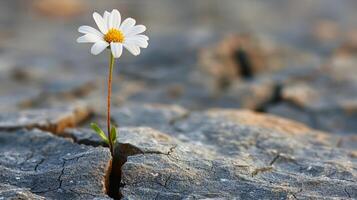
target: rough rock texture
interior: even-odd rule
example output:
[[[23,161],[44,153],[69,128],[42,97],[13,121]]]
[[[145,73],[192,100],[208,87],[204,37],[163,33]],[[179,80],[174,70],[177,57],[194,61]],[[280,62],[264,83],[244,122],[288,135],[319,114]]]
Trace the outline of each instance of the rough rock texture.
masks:
[[[75,106],[65,106],[47,109],[38,109],[26,110],[18,112],[4,113],[0,113],[0,129],[5,130],[23,128],[37,128],[55,133],[59,133],[63,132],[65,128],[73,127],[85,119],[91,114],[89,108],[83,105],[77,105]]]
[[[162,132],[167,133],[183,141],[193,141],[201,142],[202,138],[197,137],[191,138],[190,131],[181,131],[180,121],[184,121],[188,118],[195,116],[201,113],[208,113],[211,115],[222,110],[218,109],[211,109],[206,112],[190,111],[178,106],[159,104],[134,104],[113,109],[112,116],[113,123],[121,127],[128,127],[145,126],[153,128]],[[223,118],[222,120],[230,116],[230,120],[234,119],[237,123],[247,123],[258,127],[269,128],[270,126],[281,129],[283,132],[296,133],[296,134],[307,129],[303,124],[289,121],[282,118],[278,118],[271,115],[257,115],[253,112],[249,112],[248,110],[240,110],[232,112]],[[92,131],[88,129],[89,125],[85,125],[85,128],[66,129],[65,134],[72,137],[76,142],[84,144],[88,144],[96,146],[103,144],[100,138]],[[324,140],[328,141],[331,145],[349,149],[357,149],[357,145],[353,142],[355,137],[352,135],[337,135],[325,133],[319,135],[324,137]],[[295,117],[310,123],[308,116],[302,114]],[[98,121],[104,128],[105,124],[105,118],[99,118]],[[296,116],[286,111],[284,112],[290,116]]]
[[[97,188],[86,192],[90,188],[79,183],[72,187],[81,191],[84,199],[92,199],[92,191],[100,198],[107,198],[100,189],[104,186],[88,174],[89,162],[99,160],[107,165],[108,154],[91,153],[87,161],[62,155],[61,152],[82,155],[77,148],[84,148],[83,152],[98,151],[91,146],[104,146],[103,142],[89,127],[89,122],[98,122],[105,130],[107,56],[91,56],[87,45],[73,45],[78,33],[74,30],[81,24],[94,24],[88,14],[95,10],[101,12],[110,7],[123,8],[123,16],[135,16],[138,23],[149,25],[150,46],[137,57],[126,54],[116,65],[113,80],[112,121],[121,128],[118,152],[120,165],[113,166],[117,182],[113,181],[110,193],[122,193],[123,197],[129,199],[218,199],[342,199],[356,199],[357,119],[357,58],[356,1],[350,0],[299,0],[278,0],[262,1],[240,0],[170,1],[149,1],[139,8],[136,1],[39,0],[35,1],[12,0],[0,2],[0,136],[0,167],[1,172],[0,199],[49,199],[54,195],[53,199],[67,199],[80,198],[70,191],[72,177],[81,176]],[[48,137],[51,147],[27,140],[33,135],[33,127],[49,131],[59,136],[69,136],[75,142],[50,142],[63,140],[45,133],[37,138]],[[299,121],[315,129],[330,132],[324,133],[312,130],[304,125],[268,115],[258,115],[250,111],[211,109],[213,108],[248,109],[277,115]],[[41,184],[47,184],[51,191],[38,193]],[[32,155],[23,149],[33,149],[35,162],[30,162]],[[87,108],[78,108],[74,102],[84,102]],[[58,188],[60,171],[63,190],[51,190]],[[105,167],[97,172],[102,178],[107,171]],[[38,162],[51,163],[48,167],[41,164],[35,169]],[[58,159],[52,158],[55,153],[53,149],[58,149]],[[226,37],[227,32],[238,34]],[[9,156],[9,149],[17,154]],[[80,171],[76,165],[85,165]],[[161,12],[152,12],[153,7]],[[119,180],[127,185],[119,185]]]
[[[21,130],[10,132],[0,131],[0,198],[7,199],[107,199],[105,192],[106,173],[109,168],[110,162],[110,154],[108,150],[104,148],[95,148],[75,144],[68,140],[56,137],[48,133],[37,130],[29,131]]]
[[[0,184],[0,199],[3,200],[8,199],[12,199],[31,200],[44,200],[45,198],[34,194],[29,191],[29,189],[25,188],[20,188],[13,186],[5,184]]]
[[[73,139],[74,142],[80,144],[88,145],[93,146],[107,146],[99,136],[90,128],[89,124],[86,128],[69,128],[65,129],[64,134],[64,135],[68,136]],[[101,126],[104,127],[106,126]]]
[[[122,185],[120,191],[124,199],[200,199],[204,198],[273,199],[352,199],[357,198],[356,146],[353,142],[353,138],[338,137],[322,132],[313,130],[300,123],[288,120],[271,115],[260,114],[245,110],[219,109],[212,109],[200,112],[189,112],[179,107],[151,105],[131,105],[117,110],[113,118],[121,124],[119,134],[117,154],[123,165],[119,172]],[[142,124],[152,128],[139,128],[133,127]]]
[[[146,128],[124,128],[120,130],[119,142],[134,145],[122,147],[128,151],[137,152],[127,158],[127,162],[123,165],[121,180],[124,186],[121,190],[124,199],[180,199],[213,198],[270,199],[294,199],[325,198],[329,199],[352,198],[357,198],[356,171],[355,167],[357,160],[349,155],[349,152],[329,145],[324,134],[309,129],[301,124],[274,117],[258,115],[248,112],[238,112],[230,110],[216,110],[208,112],[192,114],[188,119],[177,122],[177,127],[190,138],[187,142],[183,142],[158,131]],[[261,120],[270,120],[267,124],[259,125]]]
[[[174,105],[152,104],[136,104],[131,105],[120,107],[122,108],[113,109],[112,114],[112,120],[120,126],[144,126],[153,127],[158,130],[164,131],[167,129],[171,130],[171,125],[177,120],[187,117],[190,112],[180,106]]]

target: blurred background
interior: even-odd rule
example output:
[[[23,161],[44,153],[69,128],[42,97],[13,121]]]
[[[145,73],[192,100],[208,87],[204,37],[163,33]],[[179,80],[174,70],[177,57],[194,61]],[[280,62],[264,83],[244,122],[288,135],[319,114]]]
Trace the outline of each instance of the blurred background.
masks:
[[[118,106],[149,103],[162,104],[177,104],[193,110],[201,110],[215,107],[248,109],[277,115],[299,121],[317,129],[337,134],[350,135],[357,133],[357,1],[352,0],[183,0],[101,0],[1,0],[0,5],[0,112],[15,112],[26,109],[51,107],[82,102],[88,105],[99,115],[105,112],[107,57],[104,53],[97,56],[90,55],[90,45],[75,43],[80,34],[77,30],[80,25],[96,26],[91,14],[95,11],[102,13],[117,7],[123,17],[134,17],[139,24],[145,24],[148,29],[146,33],[150,37],[149,48],[142,51],[141,56],[135,57],[126,52],[117,64],[114,86],[113,105]]]

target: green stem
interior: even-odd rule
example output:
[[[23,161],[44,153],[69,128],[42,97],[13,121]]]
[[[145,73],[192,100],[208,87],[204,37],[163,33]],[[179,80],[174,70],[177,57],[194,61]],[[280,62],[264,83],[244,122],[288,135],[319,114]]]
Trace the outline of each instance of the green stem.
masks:
[[[114,155],[114,148],[110,132],[111,130],[111,123],[110,125],[111,116],[110,112],[111,108],[111,99],[112,81],[112,76],[113,72],[114,64],[115,59],[112,53],[110,51],[110,61],[109,68],[108,83],[108,87],[107,104],[107,129],[109,144],[110,151],[113,157]]]

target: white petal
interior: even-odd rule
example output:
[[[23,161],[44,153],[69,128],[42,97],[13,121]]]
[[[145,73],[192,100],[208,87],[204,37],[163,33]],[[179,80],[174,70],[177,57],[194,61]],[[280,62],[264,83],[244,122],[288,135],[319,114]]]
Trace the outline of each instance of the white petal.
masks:
[[[94,12],[93,15],[93,17],[100,31],[104,34],[106,34],[108,30],[107,26],[107,22],[105,21],[104,20],[102,16],[96,12]]]
[[[142,48],[147,48],[148,44],[147,40],[144,39],[140,37],[133,36],[126,39],[126,41],[127,43],[134,44]]]
[[[106,42],[104,41],[100,41],[98,42],[97,42],[93,45],[91,49],[91,53],[94,55],[97,55],[102,52],[105,48],[109,46],[110,45]]]
[[[78,38],[77,41],[79,43],[95,43],[101,41],[102,41],[104,40],[100,37],[96,35],[92,34],[88,33],[90,34],[87,34]]]
[[[114,9],[110,15],[109,19],[109,23],[107,24],[109,24],[108,28],[112,28],[119,29],[121,21],[121,16],[119,11],[115,9]]]
[[[149,39],[149,37],[145,35],[135,35],[131,36],[128,36],[127,39],[138,39],[148,41]]]
[[[107,11],[105,11],[103,15],[104,22],[106,22],[107,26],[108,30],[109,28],[109,21],[110,15],[111,13]]]
[[[146,30],[146,27],[143,25],[139,25],[132,27],[126,34],[127,36],[131,36],[136,35],[142,33]]]
[[[99,37],[103,37],[103,34],[94,28],[89,26],[81,26],[81,28],[80,26],[78,30],[80,33],[89,34],[93,34],[98,36]]]
[[[105,20],[107,22],[109,19],[110,13],[111,12],[105,11],[103,15],[104,22]]]
[[[114,57],[115,58],[119,58],[122,54],[123,49],[123,45],[120,43],[113,43],[109,44],[111,45],[111,51]]]
[[[133,18],[128,18],[126,19],[125,19],[122,23],[120,27],[120,30],[123,31],[124,34],[128,32],[128,30],[129,32],[131,28],[134,27],[134,26],[136,22]]]
[[[148,41],[149,39],[149,37],[145,35],[139,34],[141,35],[136,35],[131,37],[138,37]]]
[[[136,56],[140,54],[140,48],[134,44],[128,43],[124,43],[124,47],[131,53]]]

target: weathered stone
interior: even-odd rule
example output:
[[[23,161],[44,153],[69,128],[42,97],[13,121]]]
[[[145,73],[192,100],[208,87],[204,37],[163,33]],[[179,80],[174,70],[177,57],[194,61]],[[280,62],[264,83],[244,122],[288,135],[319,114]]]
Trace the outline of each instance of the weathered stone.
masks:
[[[236,36],[231,36],[224,39],[215,47],[211,48],[207,48],[202,51],[200,60],[202,69],[207,73],[215,77],[220,80],[225,81],[231,81],[240,77],[245,78],[251,78],[257,73],[265,69],[267,61],[266,52],[262,50],[261,43],[256,39],[248,35],[238,35]]]
[[[267,111],[272,113],[303,122],[314,128],[335,133],[342,134],[356,133],[357,127],[355,122],[357,118],[357,103],[356,99],[357,83],[351,80],[339,80],[326,74],[326,77],[315,78],[311,80],[297,80],[283,86],[281,94],[281,103],[273,106],[268,106]]]
[[[315,123],[316,125],[315,121],[314,116],[310,114],[303,109],[293,104],[285,102],[282,102],[282,103],[274,105],[269,106],[266,111],[269,113],[283,117],[287,118],[288,119],[292,119],[300,122],[305,124],[306,125],[311,127],[316,128]]]
[[[64,134],[70,137],[74,140],[75,143],[93,146],[106,146],[105,142],[91,129],[87,128],[67,128],[69,129],[65,129]]]
[[[188,115],[188,111],[181,107],[176,105],[149,104],[133,104],[131,105],[127,105],[117,109],[113,109],[112,114],[112,119],[120,126],[145,126],[152,127],[158,130],[164,131],[171,128],[170,125],[176,121]]]
[[[337,147],[338,146],[340,148],[350,149],[356,151],[357,153],[357,136],[355,135],[347,135],[345,136],[341,136],[339,141],[338,139]],[[353,152],[352,154],[354,154]],[[357,155],[356,153],[355,155]]]
[[[223,198],[262,199],[292,198],[294,195],[297,198],[340,198],[357,197],[354,191],[357,185],[349,180],[339,180],[340,176],[349,177],[350,173],[349,169],[343,166],[339,167],[335,164],[326,164],[322,167],[323,162],[317,164],[311,165],[310,160],[291,157],[287,154],[278,154],[274,157],[270,158],[261,152],[257,155],[247,153],[231,158],[220,156],[204,148],[193,145],[179,144],[170,151],[160,151],[160,147],[157,151],[143,151],[134,156],[129,156],[127,162],[123,165],[122,172],[122,182],[124,186],[121,191],[123,195],[124,199],[139,199],[154,198],[158,199],[209,198]],[[325,177],[324,173],[338,173],[330,177]],[[318,185],[324,185],[321,187],[315,187]],[[169,144],[168,147],[173,146]]]
[[[86,128],[66,129],[79,123],[68,123],[59,119],[68,111],[49,114],[45,111],[26,115],[26,123],[17,123],[22,114],[3,114],[5,122],[12,128],[35,127],[69,135],[78,143],[96,146],[103,144],[99,137],[87,127],[89,122],[98,122],[105,130],[107,56],[92,57],[88,51],[88,46],[73,45],[75,28],[82,23],[93,23],[86,13],[81,17],[72,18],[88,8],[103,12],[103,8],[121,4],[127,14],[138,16],[140,23],[153,25],[150,35],[150,48],[143,50],[140,57],[125,56],[116,67],[113,83],[112,106],[123,106],[113,110],[113,123],[121,126],[119,149],[122,157],[130,156],[124,166],[123,182],[129,183],[122,188],[124,198],[143,199],[202,199],[206,198],[273,199],[356,199],[356,143],[357,97],[356,58],[355,1],[331,1],[317,0],[305,5],[310,0],[294,1],[222,1],[218,7],[216,0],[196,1],[189,9],[186,3],[153,1],[149,6],[142,6],[139,12],[131,7],[136,5],[114,1],[37,0],[20,6],[18,0],[0,2],[0,80],[0,112],[71,105],[78,100],[83,100],[95,113],[94,117],[78,125]],[[16,185],[0,183],[0,198],[14,198],[41,199],[42,195],[32,193],[32,189]],[[213,107],[244,108],[272,113],[297,120],[314,128],[335,133],[327,134],[314,131],[301,124],[267,115],[257,115],[248,111],[214,110],[204,111]],[[241,32],[249,32],[246,36],[226,37],[216,45],[204,47],[222,34],[236,30],[237,26]],[[68,18],[60,27],[48,17]],[[144,103],[171,104],[176,106],[159,106],[140,105]],[[172,30],[167,31],[166,23],[177,20]],[[129,128],[125,126],[149,126],[162,132],[145,128]],[[218,27],[220,33],[213,31],[209,27]],[[172,108],[177,106],[185,106],[188,110]],[[157,8],[161,12],[150,12],[152,7]],[[202,20],[201,26],[191,26]],[[203,7],[198,13],[196,7]],[[285,45],[294,44],[293,48]]]
[[[313,54],[306,54],[293,48],[281,45],[278,46],[270,41],[267,41],[262,38],[258,39],[248,35],[237,35],[235,36],[225,37],[215,46],[206,48],[201,52],[199,60],[199,71],[203,73],[201,82],[202,82],[213,91],[221,91],[230,87],[235,81],[240,80],[250,81],[255,79],[259,79],[263,76],[269,79],[274,79],[274,74],[283,72],[288,69],[290,70],[298,69],[305,66],[309,66],[308,71],[316,65],[318,60]]]
[[[151,127],[161,131],[172,132],[174,127],[172,126],[174,123],[176,121],[186,117],[189,112],[185,109],[179,106],[175,105],[151,104],[130,104],[122,107],[114,107],[112,110],[112,118],[113,124],[119,127]],[[105,146],[102,140],[93,130],[89,129],[90,125],[85,123],[83,128],[68,128],[64,130],[64,135],[71,137],[76,143],[89,145],[96,146]],[[106,127],[105,118],[96,118],[94,121],[99,124],[99,126],[103,128]]]
[[[338,145],[328,134],[310,129],[302,124],[277,117],[246,111],[214,109],[203,112],[191,112],[171,122],[165,117],[157,117],[163,122],[147,123],[145,125],[159,128],[166,133],[149,128],[121,127],[119,133],[117,159],[121,160],[122,168],[117,169],[122,183],[121,194],[124,199],[156,199],[232,198],[251,199],[297,199],[321,198],[332,199],[357,197],[357,176],[355,168],[357,162],[354,151],[349,150]],[[132,114],[124,122],[134,126],[140,124],[145,117],[138,107],[131,107],[125,112],[132,113],[130,109],[138,111],[138,115]],[[169,112],[170,108],[152,106],[150,113],[150,118],[155,117],[155,113],[159,116]],[[167,126],[162,130],[163,125]]]
[[[225,95],[227,99],[235,99],[235,106],[224,106],[227,107],[238,107],[247,109],[258,110],[266,104],[272,102],[276,98],[277,86],[275,82],[271,80],[260,79],[255,81],[250,82],[242,81],[234,81],[229,89],[227,89]]]
[[[44,200],[45,198],[34,194],[30,192],[31,191],[27,188],[20,188],[13,186],[5,184],[1,184],[0,182],[0,198],[1,200],[10,199],[32,200]]]
[[[5,130],[23,128],[38,128],[49,131],[55,133],[59,133],[63,132],[65,128],[73,127],[77,124],[85,119],[90,115],[90,111],[88,107],[84,105],[78,105],[72,106],[66,106],[54,108],[46,109],[38,109],[26,110],[18,112],[6,113],[0,113],[0,129]]]
[[[66,139],[55,137],[48,133],[37,130],[29,131],[22,130],[14,132],[0,132],[0,184],[0,194],[10,198],[21,197],[29,199],[41,199],[40,196],[49,199],[103,199],[108,198],[105,193],[106,182],[106,178],[110,165],[111,156],[108,150],[103,148],[96,148],[75,144]]]

